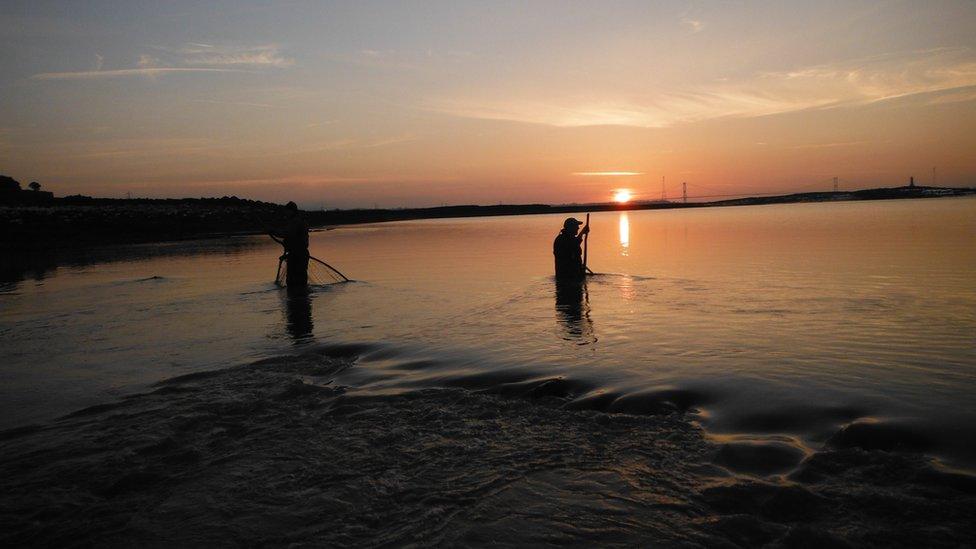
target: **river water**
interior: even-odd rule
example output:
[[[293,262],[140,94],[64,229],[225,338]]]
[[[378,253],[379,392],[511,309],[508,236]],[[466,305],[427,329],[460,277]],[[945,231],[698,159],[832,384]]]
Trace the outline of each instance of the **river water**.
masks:
[[[171,377],[320,347],[355,350],[357,365],[339,374],[337,382],[364,393],[399,394],[418,388],[451,385],[480,389],[560,377],[573,383],[567,406],[639,413],[676,405],[718,441],[774,441],[804,456],[843,436],[856,436],[861,445],[920,451],[962,470],[976,467],[976,199],[944,199],[830,203],[593,213],[588,263],[595,272],[582,290],[558,289],[552,278],[551,242],[565,217],[549,215],[433,220],[343,227],[311,234],[311,253],[343,271],[354,282],[317,288],[307,299],[290,299],[272,284],[280,248],[268,239],[254,236],[64,252],[57,257],[11,258],[0,295],[0,428],[43,423],[86,406],[109,402]]]

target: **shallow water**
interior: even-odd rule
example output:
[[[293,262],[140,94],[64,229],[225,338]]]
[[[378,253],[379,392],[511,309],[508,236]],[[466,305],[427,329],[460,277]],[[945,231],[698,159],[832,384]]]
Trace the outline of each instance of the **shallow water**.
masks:
[[[425,388],[394,395],[377,395],[331,382],[339,375],[358,368],[347,351],[310,344],[293,353],[221,370],[201,372],[164,380],[146,392],[78,411],[47,425],[0,432],[0,543],[4,546],[277,546],[380,547],[415,545],[504,547],[586,545],[618,547],[953,547],[968,544],[976,535],[976,478],[933,469],[921,455],[832,448],[813,454],[788,475],[764,480],[730,473],[724,468],[763,451],[759,446],[714,448],[682,414],[637,415],[565,410],[564,402],[575,384],[554,378],[542,382],[498,386],[489,392],[452,388]]]
[[[50,258],[24,258],[24,268],[5,267],[7,281],[0,291],[0,414],[3,429],[38,422],[141,390],[160,379],[287,353],[296,346],[353,345],[360,360],[336,380],[365,394],[400,393],[409,389],[444,386],[483,388],[531,387],[533,381],[561,376],[570,382],[569,407],[640,413],[672,409],[690,412],[725,450],[719,461],[735,471],[761,475],[783,472],[826,444],[920,451],[969,470],[976,465],[976,199],[946,199],[808,204],[593,214],[588,262],[597,273],[582,292],[558,292],[552,278],[551,240],[561,224],[562,215],[433,220],[341,228],[312,234],[311,253],[333,264],[357,282],[317,289],[308,300],[290,300],[272,285],[279,247],[260,237],[121,247]]]

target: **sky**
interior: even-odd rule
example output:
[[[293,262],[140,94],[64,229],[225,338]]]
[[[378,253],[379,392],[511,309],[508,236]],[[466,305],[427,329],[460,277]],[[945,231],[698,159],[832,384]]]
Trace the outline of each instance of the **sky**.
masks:
[[[582,2],[355,1],[183,2],[5,0],[0,5],[0,172],[24,182],[37,181],[58,196],[77,194],[111,197],[235,196],[279,202],[294,200],[306,208],[399,207],[462,204],[603,202],[620,189],[630,189],[635,199],[680,198],[684,181],[691,198],[831,189],[836,176],[842,189],[901,185],[911,176],[925,184],[976,186],[976,2],[968,1]]]

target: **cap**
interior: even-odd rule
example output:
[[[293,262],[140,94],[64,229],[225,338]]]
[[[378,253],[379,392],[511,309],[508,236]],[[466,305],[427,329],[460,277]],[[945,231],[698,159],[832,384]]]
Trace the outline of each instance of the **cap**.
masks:
[[[574,228],[579,226],[584,223],[574,218],[570,217],[565,220],[563,224],[564,228]]]

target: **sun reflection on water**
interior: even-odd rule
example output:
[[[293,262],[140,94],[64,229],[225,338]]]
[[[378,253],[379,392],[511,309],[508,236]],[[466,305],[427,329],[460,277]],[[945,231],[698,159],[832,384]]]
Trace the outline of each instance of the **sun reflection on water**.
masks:
[[[629,255],[630,235],[630,226],[627,212],[621,212],[619,215],[619,231],[620,251],[620,255],[625,256]]]

